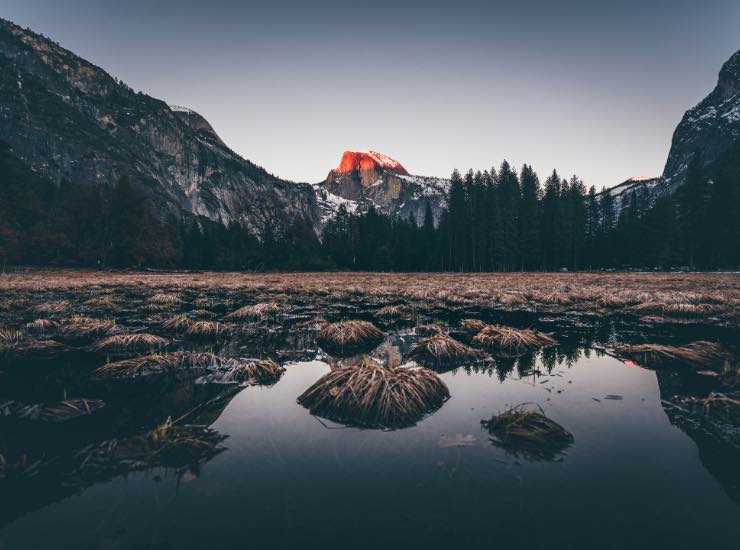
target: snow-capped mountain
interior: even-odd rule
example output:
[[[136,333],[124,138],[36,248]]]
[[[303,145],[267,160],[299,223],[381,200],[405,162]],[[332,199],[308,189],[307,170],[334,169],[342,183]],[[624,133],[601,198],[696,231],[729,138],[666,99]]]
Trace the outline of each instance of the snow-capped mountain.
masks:
[[[340,204],[344,204],[349,211],[364,211],[372,204],[382,213],[396,215],[406,219],[413,215],[418,224],[423,223],[425,210],[428,203],[437,222],[442,208],[446,204],[449,187],[449,179],[411,175],[400,162],[386,155],[373,151],[345,151],[337,168],[330,171],[326,180],[314,186],[317,193],[317,200],[323,219],[327,219]]]

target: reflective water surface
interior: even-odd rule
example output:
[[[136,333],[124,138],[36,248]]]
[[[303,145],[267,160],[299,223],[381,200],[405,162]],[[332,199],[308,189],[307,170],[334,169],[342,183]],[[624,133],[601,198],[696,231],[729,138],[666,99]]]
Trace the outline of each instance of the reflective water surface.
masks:
[[[319,352],[286,365],[284,377],[272,387],[247,387],[235,394],[221,395],[213,407],[198,413],[197,419],[225,437],[225,450],[199,465],[170,468],[156,467],[100,479],[72,489],[33,487],[23,494],[3,495],[5,520],[0,532],[0,549],[73,548],[80,549],[282,547],[361,547],[384,544],[390,547],[665,548],[737,548],[740,532],[740,514],[734,477],[717,475],[707,464],[726,451],[697,447],[697,440],[671,422],[662,403],[657,374],[587,349],[551,349],[534,355],[441,373],[452,396],[441,408],[412,427],[393,431],[357,429],[314,417],[295,400],[336,361]],[[536,403],[574,435],[574,444],[551,461],[515,455],[493,444],[480,422],[511,405]],[[410,333],[392,336],[372,354],[396,364],[415,337]],[[162,407],[171,412],[177,402],[184,411],[203,399],[192,384],[167,391],[185,393]],[[166,403],[168,392],[157,398]]]

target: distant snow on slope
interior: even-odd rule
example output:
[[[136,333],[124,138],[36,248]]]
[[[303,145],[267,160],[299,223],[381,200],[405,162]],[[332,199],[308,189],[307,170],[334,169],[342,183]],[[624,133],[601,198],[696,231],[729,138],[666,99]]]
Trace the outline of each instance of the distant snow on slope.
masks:
[[[323,225],[332,218],[336,216],[340,206],[344,205],[348,213],[356,213],[359,206],[357,202],[341,197],[330,192],[325,189],[319,184],[311,184],[315,192],[322,225]]]

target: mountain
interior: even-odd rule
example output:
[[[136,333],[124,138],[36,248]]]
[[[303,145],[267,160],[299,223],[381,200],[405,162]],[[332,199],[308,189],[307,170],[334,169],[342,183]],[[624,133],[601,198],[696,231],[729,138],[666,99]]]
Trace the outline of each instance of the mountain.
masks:
[[[633,191],[637,192],[638,196],[652,196],[656,188],[661,181],[660,177],[636,176],[608,189],[604,192],[611,194],[614,200],[614,204],[617,211],[620,211],[627,203],[632,192]]]
[[[674,132],[668,157],[661,177],[638,177],[627,180],[607,190],[614,197],[617,210],[624,206],[633,190],[643,194],[651,199],[659,195],[673,193],[685,183],[686,170],[694,154],[699,154],[703,164],[709,173],[729,155],[734,155],[740,141],[740,51],[737,51],[721,68],[717,84],[711,93],[697,105],[686,112]]]
[[[673,192],[684,183],[687,167],[694,153],[698,152],[705,166],[709,167],[714,165],[740,141],[740,50],[732,55],[728,61],[721,68],[717,84],[711,93],[697,105],[686,112],[673,134],[671,147],[662,177],[662,181],[657,190],[661,192]]]
[[[297,184],[279,179],[230,150],[203,117],[191,110],[169,106],[164,102],[133,90],[104,71],[44,37],[0,18],[0,145],[31,171],[58,187],[64,182],[96,186],[112,186],[124,175],[149,199],[159,215],[186,219],[201,216],[225,225],[236,222],[258,234],[300,222],[314,228],[318,226],[318,211],[314,193],[309,184]]]
[[[382,213],[399,216],[407,220],[413,214],[418,224],[422,224],[427,202],[431,207],[436,222],[446,202],[449,185],[448,179],[410,175],[400,162],[386,155],[373,151],[345,151],[337,168],[330,171],[326,180],[315,186],[320,209],[324,219],[329,218],[340,204],[344,204],[349,211],[366,210],[371,204]]]

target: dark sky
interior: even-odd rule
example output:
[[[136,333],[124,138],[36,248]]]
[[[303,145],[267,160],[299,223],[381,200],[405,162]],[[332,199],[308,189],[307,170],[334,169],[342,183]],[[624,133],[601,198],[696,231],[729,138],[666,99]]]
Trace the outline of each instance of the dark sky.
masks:
[[[507,159],[516,165],[532,163],[543,179],[554,167],[567,176],[576,173],[589,185],[612,185],[634,175],[658,175],[662,171],[673,130],[685,111],[712,90],[721,64],[740,47],[740,0],[505,1],[368,1],[360,3],[312,0],[229,1],[225,0],[1,0],[0,16],[44,34],[140,90],[171,103],[191,107],[205,116],[230,147],[282,177],[304,181],[321,181],[346,149],[376,149],[399,160],[414,174],[448,176],[454,167],[483,169]]]

